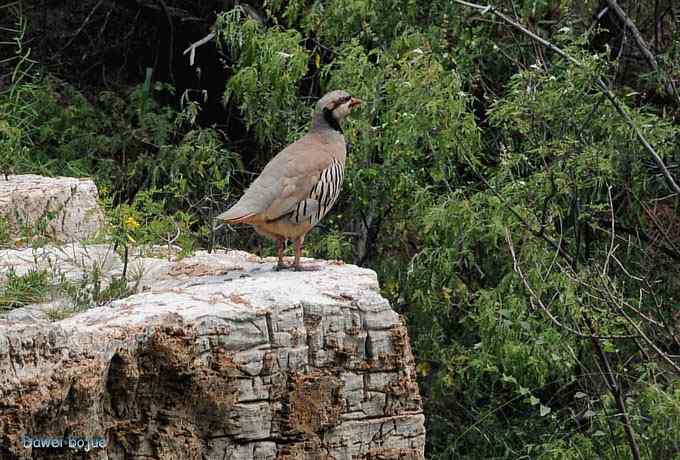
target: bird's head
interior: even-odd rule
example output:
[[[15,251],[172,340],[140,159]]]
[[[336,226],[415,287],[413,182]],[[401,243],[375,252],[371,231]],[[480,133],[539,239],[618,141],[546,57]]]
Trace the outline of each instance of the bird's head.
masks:
[[[343,90],[337,90],[328,93],[321,98],[317,103],[316,109],[318,113],[322,113],[329,124],[333,124],[332,121],[340,122],[356,107],[362,104],[362,100],[352,96],[347,92]]]

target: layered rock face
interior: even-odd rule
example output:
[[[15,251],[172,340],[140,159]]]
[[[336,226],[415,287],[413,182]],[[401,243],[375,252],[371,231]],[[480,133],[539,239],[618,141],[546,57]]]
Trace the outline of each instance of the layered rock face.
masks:
[[[234,251],[216,254],[200,253],[180,261],[158,263],[145,291],[101,307],[93,308],[57,322],[19,315],[0,317],[0,458],[177,459],[424,459],[424,421],[406,327],[379,292],[375,272],[353,266],[323,261],[319,272],[275,272],[273,261]],[[101,439],[89,452],[65,443],[57,447],[36,447],[29,441],[52,437],[57,439]]]
[[[10,175],[7,180],[0,175],[0,215],[8,221],[14,234],[19,236],[22,227],[43,232],[52,239],[62,242],[75,241],[90,238],[99,230],[103,223],[103,214],[97,202],[98,194],[96,186],[92,180],[66,177],[54,178],[35,175]]]

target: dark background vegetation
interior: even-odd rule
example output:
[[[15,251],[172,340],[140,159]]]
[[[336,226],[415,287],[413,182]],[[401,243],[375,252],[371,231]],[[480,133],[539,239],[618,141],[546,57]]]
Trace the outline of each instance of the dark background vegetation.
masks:
[[[238,247],[271,255],[273,247],[247,229],[213,228],[211,218],[234,201],[270,157],[305,131],[313,102],[327,90],[345,88],[366,102],[344,129],[352,146],[344,190],[334,212],[308,237],[307,255],[345,260],[377,270],[384,293],[409,324],[427,418],[428,458],[670,459],[680,457],[680,199],[663,173],[664,166],[677,181],[680,177],[680,7],[675,1],[493,0],[493,5],[515,22],[555,44],[581,64],[576,66],[489,11],[485,13],[449,0],[273,0],[253,2],[158,0],[6,1],[0,8],[0,171],[94,177],[107,208],[110,238],[121,250],[131,243],[174,241],[187,252],[197,248]],[[193,66],[183,51],[212,31],[216,37],[197,49]],[[611,88],[620,104],[619,111],[596,85],[598,78]],[[643,147],[634,127],[649,141],[663,165]]]

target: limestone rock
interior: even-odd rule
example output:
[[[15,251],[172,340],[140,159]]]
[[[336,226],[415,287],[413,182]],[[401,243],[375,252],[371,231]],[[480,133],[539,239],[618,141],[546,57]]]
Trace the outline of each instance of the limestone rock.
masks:
[[[96,268],[101,274],[109,277],[119,275],[122,269],[122,262],[111,244],[84,245],[73,243],[56,246],[27,247],[18,249],[8,249],[0,250],[0,281],[10,268],[17,275],[24,275],[31,270],[46,270],[62,274],[70,279],[78,279],[88,272]],[[134,262],[138,263],[138,257],[134,257]]]
[[[322,262],[320,272],[276,272],[273,259],[261,259],[241,251],[215,254],[200,253],[177,262],[162,261],[152,267],[146,279],[148,290],[57,322],[50,322],[25,316],[0,318],[0,458],[124,459],[128,458],[183,459],[424,459],[424,421],[407,331],[400,318],[380,295],[375,272],[335,262]],[[105,445],[85,452],[69,448],[67,441],[59,448],[23,447],[21,438],[100,438]]]
[[[93,236],[103,225],[103,214],[97,202],[98,194],[95,184],[89,179],[62,177],[54,178],[35,175],[10,175],[6,181],[3,175],[0,179],[0,215],[7,219],[14,235],[18,236],[22,227],[27,227],[34,230],[44,226],[46,235],[58,242],[67,242],[85,239]]]

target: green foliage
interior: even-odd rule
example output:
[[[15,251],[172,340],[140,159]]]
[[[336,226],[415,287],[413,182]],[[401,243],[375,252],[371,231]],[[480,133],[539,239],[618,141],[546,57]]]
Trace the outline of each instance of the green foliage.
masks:
[[[11,241],[10,225],[9,222],[5,216],[0,215],[0,248],[4,248],[9,246]]]
[[[143,245],[148,245],[160,243],[177,244],[183,247],[189,252],[194,241],[191,237],[191,229],[193,221],[192,215],[184,211],[178,211],[171,215],[166,212],[165,194],[153,189],[138,193],[131,205],[121,205],[110,213],[113,218],[114,226],[123,231],[123,236],[116,242],[122,243],[126,241]]]
[[[352,243],[349,237],[336,233],[330,233],[312,241],[313,242],[305,249],[313,254],[319,254],[326,258],[334,260],[345,260],[351,258],[352,250]]]
[[[83,267],[83,276],[76,280],[68,277],[63,273],[41,269],[32,269],[23,275],[17,275],[12,267],[2,274],[2,282],[0,286],[0,312],[33,304],[43,303],[52,300],[61,300],[64,306],[46,310],[48,317],[54,320],[61,319],[74,312],[109,302],[113,300],[128,296],[135,292],[142,274],[133,272],[130,277],[114,277],[108,280],[102,270],[102,266],[98,262],[94,262],[91,266]]]
[[[141,240],[147,244],[156,236],[156,244],[167,242],[169,232],[180,232],[178,244],[187,249],[198,239],[205,239],[211,231],[210,215],[215,215],[230,192],[232,170],[242,168],[239,157],[225,147],[220,133],[213,128],[202,128],[195,125],[196,114],[201,108],[189,101],[180,112],[157,102],[153,95],[172,94],[172,88],[162,84],[138,86],[124,97],[111,92],[100,92],[96,106],[67,84],[49,78],[18,85],[13,95],[0,94],[0,107],[15,107],[0,113],[0,133],[8,134],[0,139],[2,149],[13,159],[11,170],[17,173],[35,173],[49,175],[93,176],[104,196],[108,196],[112,203],[134,198],[141,190],[138,202],[149,201],[143,194],[148,190],[162,206],[153,210],[154,217],[140,222],[152,224]],[[25,239],[40,229],[26,229]],[[118,242],[119,234],[112,237]]]
[[[17,275],[12,268],[3,274],[5,279],[0,288],[0,311],[7,310],[35,303],[39,303],[45,301],[48,297],[50,290],[50,277],[48,272],[43,270],[32,270],[23,275]]]
[[[246,127],[253,129],[256,139],[261,145],[284,142],[288,133],[299,123],[303,112],[302,106],[297,98],[297,83],[306,74],[308,62],[308,52],[300,45],[301,37],[297,31],[275,28],[264,30],[257,21],[245,18],[241,9],[237,8],[219,16],[215,25],[221,47],[234,62],[233,70],[235,74],[229,79],[224,96],[225,103],[235,97],[243,114]]]
[[[95,264],[95,265],[86,270],[83,276],[78,280],[70,280],[63,277],[58,284],[59,292],[69,300],[70,309],[61,311],[59,310],[54,311],[50,314],[53,320],[58,320],[62,316],[71,313],[101,305],[117,299],[126,297],[131,295],[136,291],[136,286],[130,286],[127,277],[113,277],[110,281],[106,281],[102,272],[101,267]]]
[[[25,246],[29,245],[34,248],[43,246],[49,242],[51,238],[49,225],[57,217],[57,213],[53,211],[46,211],[38,217],[37,221],[27,222],[19,209],[10,209],[7,215],[0,215],[0,248],[12,248]],[[9,220],[11,215],[12,221]]]
[[[5,63],[12,63],[12,72],[8,78],[10,85],[4,88],[0,87],[0,140],[0,174],[5,176],[14,171],[15,164],[27,154],[27,147],[23,145],[21,141],[24,134],[24,121],[31,118],[33,108],[22,103],[22,95],[23,82],[28,76],[35,62],[30,57],[31,49],[26,46],[26,38],[27,22],[22,12],[22,3],[12,3],[2,6],[3,14],[12,19],[13,27],[3,27],[4,31],[12,34],[12,40],[0,42],[0,51],[4,48],[11,48],[10,52],[1,53],[11,55],[2,61]]]
[[[195,105],[187,104],[186,111],[178,112],[170,107],[159,104],[153,96],[173,91],[166,85],[158,84],[148,91],[142,84],[123,97],[110,92],[100,92],[95,107],[80,93],[68,85],[51,79],[37,82],[18,86],[14,99],[0,96],[0,105],[25,107],[24,117],[0,119],[0,128],[13,135],[6,138],[23,149],[24,155],[11,154],[22,159],[15,167],[17,172],[71,175],[93,175],[98,184],[119,194],[118,199],[132,196],[138,189],[170,187],[178,194],[191,190],[191,197],[208,195],[208,189],[212,189],[212,195],[224,194],[228,190],[230,171],[238,165],[238,158],[224,148],[218,132],[209,128],[198,128],[191,125],[195,118],[188,111],[196,109]]]

